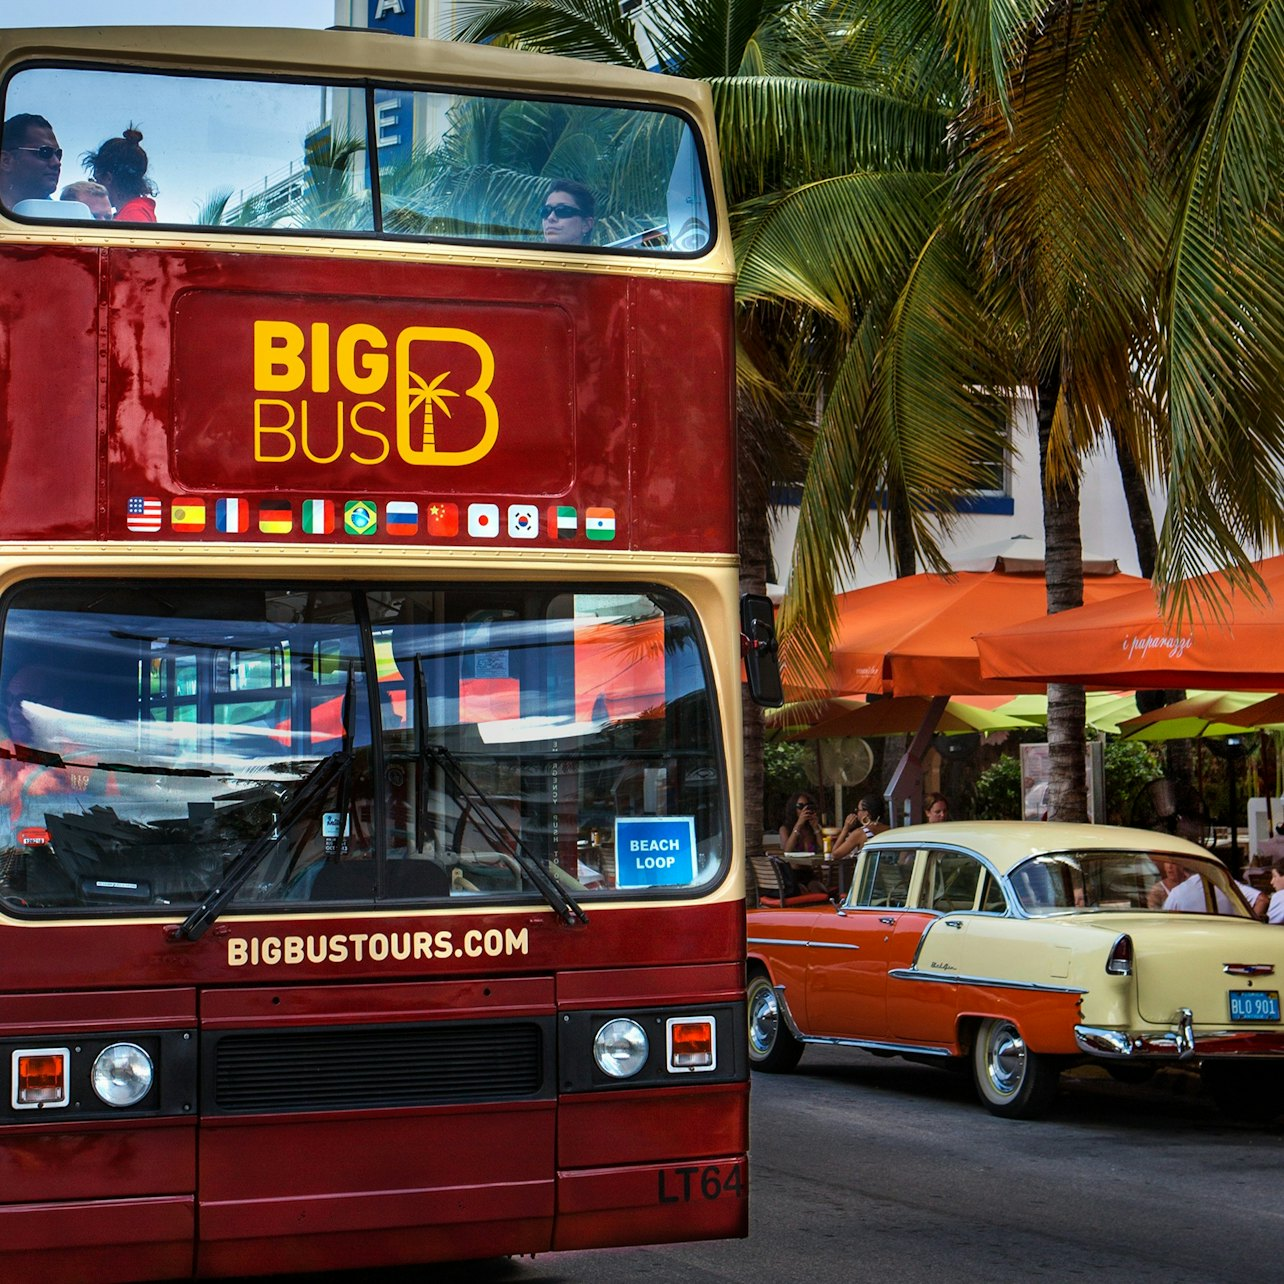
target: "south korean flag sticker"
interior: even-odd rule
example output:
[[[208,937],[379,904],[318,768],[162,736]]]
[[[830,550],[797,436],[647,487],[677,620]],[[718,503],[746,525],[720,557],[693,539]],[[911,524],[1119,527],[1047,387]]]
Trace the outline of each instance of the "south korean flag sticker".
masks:
[[[507,532],[509,537],[515,539],[536,539],[539,533],[539,510],[537,506],[526,504],[515,504],[509,506],[507,513]]]

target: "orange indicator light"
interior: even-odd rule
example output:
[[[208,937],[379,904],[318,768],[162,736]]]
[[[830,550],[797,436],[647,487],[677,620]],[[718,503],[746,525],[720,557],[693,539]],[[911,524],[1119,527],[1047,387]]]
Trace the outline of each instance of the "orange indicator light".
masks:
[[[50,1108],[65,1107],[68,1103],[68,1070],[70,1054],[67,1048],[41,1048],[15,1051],[13,1055],[13,1091],[12,1104],[15,1109]]]
[[[668,1063],[670,1071],[689,1071],[712,1070],[716,1066],[715,1023],[713,1017],[694,1017],[690,1018],[671,1018],[667,1023],[668,1045]]]

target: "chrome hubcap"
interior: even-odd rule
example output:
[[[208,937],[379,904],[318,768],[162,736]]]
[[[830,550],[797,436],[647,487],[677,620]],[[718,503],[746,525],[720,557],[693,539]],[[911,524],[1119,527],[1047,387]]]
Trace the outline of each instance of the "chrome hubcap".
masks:
[[[749,1017],[749,1039],[753,1051],[761,1056],[770,1052],[776,1040],[779,1020],[778,1004],[774,991],[765,986],[756,990],[751,1002]]]
[[[990,1033],[988,1063],[990,1080],[996,1092],[1008,1097],[1018,1091],[1024,1078],[1026,1065],[1026,1048],[1018,1031],[1012,1025],[1002,1025]]]

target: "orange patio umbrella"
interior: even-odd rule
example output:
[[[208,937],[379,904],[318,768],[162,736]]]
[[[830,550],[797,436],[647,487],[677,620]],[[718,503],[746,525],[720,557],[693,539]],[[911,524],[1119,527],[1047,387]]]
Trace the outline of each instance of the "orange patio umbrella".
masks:
[[[862,692],[913,695],[1015,694],[1043,688],[1043,680],[982,674],[974,635],[981,629],[1028,621],[1046,613],[1046,586],[1044,574],[998,569],[945,575],[924,573],[848,592],[837,598],[838,616],[828,669],[820,674],[786,674],[794,685],[844,695]],[[1084,576],[1085,601],[1097,602],[1133,592],[1148,583],[1142,579],[1116,572]]]
[[[1278,690],[1284,686],[1284,557],[1274,557],[1255,564],[1270,597],[1252,600],[1241,590],[1232,590],[1223,572],[1197,578],[1189,587],[1198,602],[1200,593],[1219,593],[1226,602],[1223,621],[1169,623],[1162,617],[1153,591],[1149,587],[1091,605],[1007,627],[988,627],[976,637],[982,672],[989,680],[1025,682],[1063,681],[1099,686],[1224,688],[1230,690]]]

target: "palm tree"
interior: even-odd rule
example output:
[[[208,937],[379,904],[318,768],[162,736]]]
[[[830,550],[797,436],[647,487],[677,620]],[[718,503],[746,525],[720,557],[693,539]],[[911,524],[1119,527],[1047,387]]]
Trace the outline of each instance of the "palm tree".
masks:
[[[934,532],[948,519],[953,493],[979,483],[986,459],[996,458],[1001,426],[993,398],[978,412],[975,398],[960,410],[972,431],[942,442],[935,413],[907,405],[896,383],[910,363],[930,367],[930,355],[918,348],[917,314],[893,288],[882,288],[889,273],[935,283],[943,272],[935,254],[920,264],[919,251],[942,191],[948,111],[942,101],[943,49],[892,79],[885,52],[833,5],[795,0],[654,0],[640,25],[622,19],[615,0],[476,0],[456,6],[465,24],[459,37],[634,66],[654,66],[711,83],[740,271],[737,298],[742,586],[761,593],[766,582],[769,483],[797,480],[815,434],[864,403],[858,352],[889,325],[901,340],[900,365],[890,360],[879,367],[876,395],[886,414],[857,471],[845,479],[825,474],[827,504],[844,520],[885,496],[886,529],[900,531],[903,561],[919,551],[939,561]],[[747,706],[745,760],[749,782],[762,779],[760,711]],[[949,369],[937,380],[959,404],[958,387],[989,378],[985,364],[969,360],[965,370]],[[751,852],[761,843],[760,794],[750,783],[746,830]],[[826,275],[834,242],[869,246],[859,262],[841,261]],[[832,577],[816,573],[809,599],[832,610]],[[955,280],[960,326],[968,325],[968,288]],[[805,269],[794,275],[779,265],[800,260]],[[814,463],[807,480],[825,472]]]

